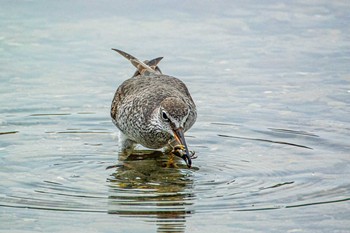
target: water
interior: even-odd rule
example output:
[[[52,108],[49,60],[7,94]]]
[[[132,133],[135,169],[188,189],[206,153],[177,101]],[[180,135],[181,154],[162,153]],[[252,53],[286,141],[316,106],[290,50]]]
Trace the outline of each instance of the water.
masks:
[[[348,232],[350,228],[350,177],[349,152],[350,56],[349,3],[345,1],[292,2],[284,1],[223,1],[219,2],[201,1],[184,3],[172,2],[123,2],[101,1],[94,3],[85,1],[65,2],[4,1],[1,8],[0,61],[1,73],[0,98],[0,228],[2,232],[209,232],[217,231],[226,232]],[[188,169],[180,160],[178,169],[163,168],[166,156],[156,152],[133,157],[125,161],[118,159],[118,134],[109,117],[110,104],[117,86],[134,73],[134,68],[124,59],[111,50],[114,46],[143,59],[165,56],[160,65],[163,72],[180,78],[187,84],[198,107],[198,121],[187,134],[188,145],[199,157],[193,161],[194,169]]]

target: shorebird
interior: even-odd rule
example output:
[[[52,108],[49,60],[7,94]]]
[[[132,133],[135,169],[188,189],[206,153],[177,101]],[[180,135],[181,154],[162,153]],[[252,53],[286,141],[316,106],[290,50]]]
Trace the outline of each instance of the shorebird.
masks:
[[[111,116],[113,122],[121,132],[122,154],[129,156],[133,151],[136,145],[140,144],[146,148],[157,149],[163,148],[171,154],[181,157],[186,163],[188,167],[191,167],[191,157],[193,158],[194,152],[189,151],[185,140],[184,133],[192,127],[196,120],[197,114],[195,104],[185,84],[180,80],[174,77],[163,74],[157,65],[163,57],[159,57],[149,61],[141,61],[129,54],[117,49],[111,49],[117,52],[131,62],[137,69],[134,75],[130,78],[124,81],[117,89],[111,105]]]

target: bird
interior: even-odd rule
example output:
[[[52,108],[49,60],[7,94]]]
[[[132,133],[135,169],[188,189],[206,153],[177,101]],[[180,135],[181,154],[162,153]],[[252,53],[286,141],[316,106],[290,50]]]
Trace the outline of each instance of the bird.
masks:
[[[184,133],[190,129],[196,121],[197,115],[196,106],[185,84],[178,78],[168,75],[163,74],[158,66],[163,57],[159,57],[151,60],[147,60],[143,62],[131,55],[118,49],[112,48],[115,51],[131,62],[137,69],[133,76],[122,83],[116,90],[111,106],[111,117],[113,122],[121,133],[121,153],[125,155],[130,155],[134,150],[136,145],[139,144],[147,148],[154,149],[159,149],[164,148],[165,151],[171,151],[170,155],[175,155],[182,158],[188,167],[191,167],[194,156],[194,152],[189,150],[185,138]]]

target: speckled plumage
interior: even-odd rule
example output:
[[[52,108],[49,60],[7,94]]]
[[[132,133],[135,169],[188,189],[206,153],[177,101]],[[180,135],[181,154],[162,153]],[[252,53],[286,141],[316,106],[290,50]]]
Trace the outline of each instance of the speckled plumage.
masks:
[[[156,149],[166,147],[174,138],[173,132],[180,128],[185,132],[195,123],[197,115],[196,111],[196,107],[185,84],[180,80],[174,77],[162,74],[157,65],[161,58],[154,59],[150,61],[141,62],[134,57],[126,53],[119,50],[113,49],[128,59],[137,69],[133,77],[124,81],[118,88],[113,99],[111,107],[111,116],[114,123],[123,134],[124,137],[122,149],[124,152],[128,150],[132,151],[135,144],[140,144],[148,148]]]

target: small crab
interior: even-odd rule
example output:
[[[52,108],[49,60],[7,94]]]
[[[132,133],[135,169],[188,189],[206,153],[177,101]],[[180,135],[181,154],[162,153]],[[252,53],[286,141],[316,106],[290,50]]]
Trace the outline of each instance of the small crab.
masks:
[[[177,167],[177,166],[174,161],[174,156],[176,156],[182,158],[187,164],[191,164],[191,159],[194,159],[198,157],[196,156],[194,151],[189,151],[189,155],[186,154],[186,148],[184,145],[180,144],[177,145],[175,145],[170,153],[170,156],[166,167]]]

